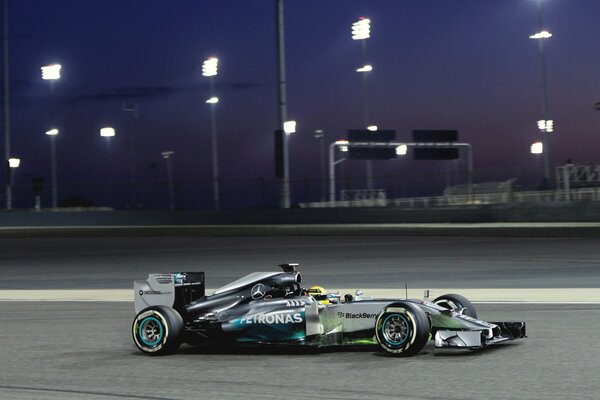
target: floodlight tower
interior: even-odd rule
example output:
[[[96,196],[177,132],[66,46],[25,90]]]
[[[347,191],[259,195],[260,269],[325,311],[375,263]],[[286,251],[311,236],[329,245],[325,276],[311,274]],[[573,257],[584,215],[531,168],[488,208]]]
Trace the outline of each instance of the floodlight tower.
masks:
[[[367,50],[367,41],[370,37],[370,24],[371,22],[369,18],[361,17],[358,20],[352,24],[352,39],[362,43],[363,61],[363,65],[355,70],[356,72],[361,73],[363,78],[363,124],[364,128],[371,126],[369,112],[368,89],[368,75],[374,68],[368,63]],[[372,160],[366,160],[367,190],[373,190],[372,164]]]
[[[216,122],[216,105],[219,100],[214,93],[214,78],[218,73],[218,59],[215,57],[209,57],[203,62],[202,71],[202,75],[209,78],[210,88],[210,98],[206,100],[206,103],[210,105],[211,113],[211,135],[213,186],[213,195],[214,209],[220,210],[219,183],[218,156],[217,127]]]
[[[59,129],[53,128],[44,133],[50,137],[51,153],[51,161],[52,165],[51,170],[51,176],[52,180],[51,184],[52,188],[52,208],[57,208],[57,166],[56,145],[55,140],[59,133]]]
[[[6,183],[12,187],[12,183],[14,179],[14,171],[20,166],[21,160],[18,158],[12,157],[7,160],[8,174],[7,179],[8,183]],[[12,209],[12,200],[11,198],[10,208],[7,209]]]
[[[276,49],[277,65],[277,96],[278,118],[278,128],[276,131],[277,138],[275,143],[281,143],[280,147],[276,144],[276,158],[281,159],[281,164],[276,167],[276,169],[282,168],[276,174],[279,180],[280,185],[280,208],[290,208],[291,203],[290,182],[289,155],[289,135],[286,131],[287,113],[287,96],[286,73],[285,44],[284,19],[284,0],[275,0],[276,28],[276,39],[277,45]]]
[[[108,175],[107,192],[107,196],[109,207],[112,201],[111,184],[111,161],[110,142],[112,138],[116,135],[115,129],[111,127],[105,127],[100,129],[100,136],[106,140],[107,150],[107,163]]]
[[[58,135],[59,131],[56,127],[55,114],[55,82],[59,80],[61,76],[60,74],[61,68],[61,64],[53,64],[41,67],[42,79],[48,81],[50,85],[51,108],[50,113],[50,117],[51,129],[45,133],[50,137],[52,167],[51,171],[52,177],[52,208],[57,208],[58,205],[57,200],[58,197],[57,192],[57,171],[56,148],[56,138]]]
[[[536,0],[537,8],[538,32],[529,36],[530,39],[537,40],[539,45],[541,84],[541,108],[542,118],[538,123],[538,128],[543,136],[541,141],[543,149],[542,155],[543,161],[543,173],[542,188],[547,189],[550,181],[549,147],[548,144],[548,133],[553,132],[553,121],[548,119],[548,105],[546,67],[544,47],[544,42],[552,36],[550,32],[544,28],[543,19],[543,0]]]

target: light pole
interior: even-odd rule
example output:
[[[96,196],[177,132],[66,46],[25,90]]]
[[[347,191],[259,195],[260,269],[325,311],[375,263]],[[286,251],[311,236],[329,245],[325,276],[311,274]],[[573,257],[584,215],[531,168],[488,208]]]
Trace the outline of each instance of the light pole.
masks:
[[[136,176],[135,148],[135,131],[128,119],[126,127],[129,138],[129,164],[130,179],[129,183],[130,189],[130,209],[137,209],[136,183],[135,174]],[[138,102],[135,101],[131,104],[125,101],[122,106],[122,111],[132,114],[132,119],[137,120],[138,116]]]
[[[171,158],[175,151],[166,151],[161,153],[162,157],[166,160],[167,174],[168,183],[169,203],[169,210],[175,210],[174,191],[174,186],[172,166],[171,162]]]
[[[52,208],[57,208],[57,168],[56,145],[56,138],[59,133],[59,129],[54,128],[46,131],[46,135],[50,136],[51,154],[51,162],[52,164],[51,169],[51,173],[52,201]]]
[[[285,51],[284,16],[284,0],[275,0],[276,14],[277,54],[278,93],[278,125],[277,134],[281,134],[281,148],[282,172],[280,180],[280,208],[290,208],[291,203],[290,186],[289,177],[290,179],[289,166],[289,141],[288,134],[285,133],[285,123],[287,120],[287,97],[286,74]]]
[[[51,106],[50,111],[50,122],[51,126],[56,126],[55,115],[55,82],[60,79],[61,75],[60,76],[61,64],[51,64],[46,66],[41,67],[42,79],[49,81],[50,87]],[[57,208],[57,176],[56,153],[55,137],[59,134],[58,129],[54,128],[45,133],[50,136],[51,145],[52,167],[52,208]]]
[[[5,187],[6,209],[9,210],[12,208],[12,189],[10,179],[11,170],[9,166],[9,160],[11,152],[10,143],[10,106],[9,102],[10,98],[9,93],[9,57],[8,34],[8,0],[3,0],[2,18],[3,22],[3,106],[3,112],[4,144],[5,168],[6,178]]]
[[[211,113],[211,130],[212,162],[213,184],[213,196],[214,208],[219,211],[220,207],[219,184],[218,155],[217,129],[216,120],[216,105],[219,100],[214,93],[214,78],[218,73],[218,59],[215,57],[208,57],[204,62],[202,68],[202,75],[209,78],[210,86],[210,98],[205,102],[210,105]]]
[[[367,60],[367,41],[370,37],[370,19],[361,16],[360,19],[352,24],[352,39],[362,42],[363,66],[356,69],[356,72],[361,73],[363,78],[363,126],[366,128],[370,126],[369,106],[368,97],[368,75],[373,69],[372,65],[369,64]],[[373,190],[372,161],[366,159],[367,190]]]
[[[544,151],[544,147],[543,142],[539,141],[535,142],[530,145],[530,153],[535,156],[537,166],[535,167],[539,169],[539,158],[541,157],[543,158]],[[543,186],[541,189],[545,189]],[[543,164],[542,166],[541,170],[542,168],[543,170]]]
[[[7,163],[8,175],[7,179],[8,183],[8,185],[12,187],[13,177],[14,173],[13,171],[20,166],[21,159],[12,157],[10,158],[9,158]],[[6,207],[9,209],[12,209],[12,197],[11,200],[10,208]]]
[[[548,108],[547,89],[546,68],[544,46],[545,40],[551,37],[551,33],[544,29],[543,22],[543,0],[537,0],[537,8],[538,32],[529,36],[530,39],[537,40],[539,45],[539,46],[541,81],[541,105],[542,121],[546,123],[550,122],[548,118]],[[543,175],[542,188],[547,189],[549,184],[550,174],[549,156],[548,135],[553,130],[542,129],[538,124],[542,137],[541,142],[543,146]]]
[[[106,140],[107,150],[107,166],[108,172],[107,193],[107,197],[108,207],[112,203],[111,184],[112,184],[111,179],[111,159],[110,144],[111,138],[116,135],[115,129],[111,127],[105,127],[100,129],[100,136]]]
[[[322,190],[321,191],[321,201],[325,201],[326,197],[327,187],[326,157],[325,131],[320,129],[314,131],[314,138],[320,141],[320,150],[319,148],[320,155],[320,174]]]

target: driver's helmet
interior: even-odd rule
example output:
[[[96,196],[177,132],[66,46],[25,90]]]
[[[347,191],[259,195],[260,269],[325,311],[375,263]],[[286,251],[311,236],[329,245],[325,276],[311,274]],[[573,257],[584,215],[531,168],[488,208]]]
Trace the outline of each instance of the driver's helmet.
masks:
[[[317,301],[322,304],[329,304],[329,299],[326,292],[324,288],[319,286],[313,286],[308,289],[309,296],[310,295],[311,296]]]

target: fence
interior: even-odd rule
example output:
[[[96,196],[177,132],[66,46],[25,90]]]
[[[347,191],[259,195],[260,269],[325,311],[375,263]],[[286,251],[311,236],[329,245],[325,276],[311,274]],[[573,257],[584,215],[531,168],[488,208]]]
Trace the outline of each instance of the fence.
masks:
[[[364,190],[366,182],[365,176],[350,176],[344,173],[336,182],[341,201],[336,202],[337,206],[374,206],[426,207],[459,206],[469,204],[494,204],[515,202],[552,201],[600,201],[599,188],[577,188],[566,192],[562,188],[555,191],[537,191],[534,182],[527,186],[517,186],[515,179],[474,184],[473,202],[469,200],[464,173],[453,171],[432,171],[374,176],[376,190],[370,191]],[[126,182],[100,183],[58,182],[59,206],[97,206],[118,209],[169,209],[168,181],[139,181],[133,186]],[[241,208],[277,208],[279,204],[279,181],[271,178],[258,177],[242,179],[220,179],[221,209]],[[174,201],[176,209],[197,210],[213,210],[212,180],[176,180],[174,184]],[[293,206],[310,207],[320,207],[329,206],[326,180],[301,177],[290,182]],[[33,209],[36,202],[36,195],[40,196],[42,209],[51,207],[51,189],[47,182],[42,192],[34,194],[31,183],[16,180],[13,189],[13,208]],[[479,179],[513,176],[523,176],[525,172],[513,169],[481,169],[476,172]],[[0,196],[0,205],[4,205],[3,190]],[[537,181],[535,176],[530,181]]]

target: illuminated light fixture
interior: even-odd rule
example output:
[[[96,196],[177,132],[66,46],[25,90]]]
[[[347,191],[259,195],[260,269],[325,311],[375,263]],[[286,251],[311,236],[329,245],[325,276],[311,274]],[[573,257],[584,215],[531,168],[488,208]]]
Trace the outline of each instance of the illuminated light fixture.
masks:
[[[218,65],[218,59],[215,57],[209,57],[203,62],[202,71],[202,75],[208,77],[217,75]]]
[[[59,134],[59,130],[57,129],[53,129],[46,131],[45,134],[51,136],[55,136]]]
[[[369,125],[371,126],[367,126],[367,130],[371,131],[373,132],[378,130],[378,126],[376,125]]]
[[[290,121],[285,121],[283,125],[284,132],[289,135],[296,132],[296,121],[292,120]]]
[[[543,152],[543,143],[541,142],[535,142],[530,146],[530,150],[531,154],[542,154]]]
[[[161,152],[161,156],[165,159],[167,159],[171,157],[174,153],[174,151],[164,151],[166,152]]]
[[[341,152],[348,152],[348,147],[349,141],[345,140],[339,140],[334,143],[337,145],[338,145]]]
[[[541,31],[529,36],[530,39],[546,39],[551,37],[553,35],[549,32],[544,30],[545,31]]]
[[[549,133],[554,132],[553,127],[553,120],[538,120],[537,123],[538,128],[541,132],[545,132]]]
[[[402,156],[407,154],[408,146],[404,144],[396,147],[396,155]]]
[[[42,67],[41,66],[42,75],[42,79],[45,80],[56,80],[60,79],[60,73],[61,65],[59,64],[54,64]]]
[[[12,168],[18,168],[20,165],[21,160],[18,158],[10,158],[8,159],[9,167]]]
[[[215,104],[219,102],[219,99],[216,97],[212,97],[207,100],[206,99],[206,103],[211,104]]]
[[[371,65],[364,65],[364,66],[357,69],[356,68],[356,72],[369,72],[373,70],[373,69]]]
[[[357,21],[352,24],[352,40],[364,40],[370,38],[370,19],[362,17]]]
[[[103,137],[114,137],[115,135],[115,129],[111,127],[105,127],[100,130],[100,135]]]

